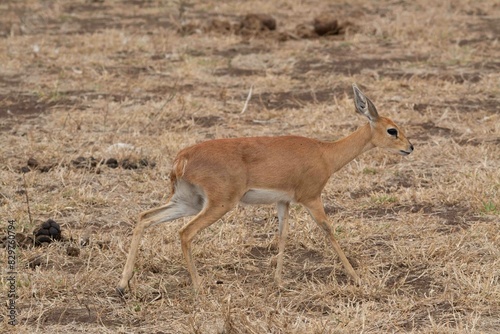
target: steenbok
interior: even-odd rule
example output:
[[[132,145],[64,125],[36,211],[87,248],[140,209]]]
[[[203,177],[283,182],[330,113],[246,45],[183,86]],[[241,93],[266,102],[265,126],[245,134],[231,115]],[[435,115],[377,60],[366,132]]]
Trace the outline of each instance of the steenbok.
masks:
[[[374,104],[353,84],[355,109],[370,121],[348,136],[335,142],[326,142],[298,136],[263,137],[220,139],[203,142],[181,150],[175,158],[170,176],[172,188],[172,193],[166,205],[141,213],[134,231],[127,259],[117,291],[123,294],[133,274],[133,269],[141,238],[145,228],[182,217],[196,215],[180,231],[181,247],[195,290],[199,289],[200,281],[191,251],[191,243],[196,234],[217,221],[240,202],[248,204],[277,204],[279,225],[278,232],[278,253],[275,280],[279,285],[281,281],[284,249],[289,226],[288,215],[290,203],[299,203],[306,208],[316,223],[323,229],[348,273],[357,284],[360,280],[336,240],[322,204],[321,193],[331,175],[362,153],[375,147],[387,149],[401,155],[408,155],[414,150],[413,146],[394,122],[388,118],[380,117]]]

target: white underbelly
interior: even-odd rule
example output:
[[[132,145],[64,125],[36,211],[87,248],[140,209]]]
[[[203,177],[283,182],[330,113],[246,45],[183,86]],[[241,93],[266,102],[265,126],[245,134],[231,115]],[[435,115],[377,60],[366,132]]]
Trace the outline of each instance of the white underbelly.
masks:
[[[268,189],[249,189],[239,201],[246,204],[271,204],[279,202],[293,202],[293,196],[289,193],[283,191]]]

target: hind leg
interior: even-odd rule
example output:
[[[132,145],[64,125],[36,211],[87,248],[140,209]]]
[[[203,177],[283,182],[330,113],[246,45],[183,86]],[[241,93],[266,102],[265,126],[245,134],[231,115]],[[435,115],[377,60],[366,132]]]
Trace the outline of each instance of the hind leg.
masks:
[[[193,260],[191,248],[192,240],[197,233],[216,222],[220,218],[231,209],[235,206],[228,203],[221,205],[219,202],[219,205],[207,205],[202,212],[201,212],[179,231],[180,234],[182,251],[186,262],[187,268],[190,274],[195,291],[199,291],[200,285],[200,280]]]
[[[175,195],[167,204],[161,207],[152,209],[141,213],[139,220],[134,230],[132,239],[127,259],[122,275],[122,277],[116,289],[120,295],[123,295],[126,288],[133,274],[133,270],[138,251],[139,245],[145,229],[153,225],[173,220],[179,218],[195,214],[199,212],[201,208],[190,206],[188,202],[180,201]]]

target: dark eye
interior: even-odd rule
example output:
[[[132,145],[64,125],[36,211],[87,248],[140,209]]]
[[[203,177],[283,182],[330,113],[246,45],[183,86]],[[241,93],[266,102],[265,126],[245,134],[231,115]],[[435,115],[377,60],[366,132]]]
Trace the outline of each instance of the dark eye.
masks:
[[[391,128],[387,130],[387,132],[389,135],[397,137],[398,133],[398,132],[395,128]]]

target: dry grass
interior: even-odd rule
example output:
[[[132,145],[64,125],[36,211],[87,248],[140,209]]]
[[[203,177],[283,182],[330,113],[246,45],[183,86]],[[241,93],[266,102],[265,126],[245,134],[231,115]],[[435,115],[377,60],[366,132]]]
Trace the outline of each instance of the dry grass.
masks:
[[[19,249],[17,284],[18,332],[167,333],[363,333],[398,332],[431,333],[495,333],[500,327],[499,251],[500,183],[499,55],[498,46],[500,6],[494,1],[376,1],[352,1],[333,4],[323,1],[203,1],[3,1],[0,5],[0,158],[0,212],[2,230],[9,219],[17,220],[17,232],[32,232],[23,191],[27,190],[35,223],[52,218],[61,224],[67,241],[40,248]],[[130,295],[123,301],[113,291],[120,276],[137,214],[167,200],[169,167],[178,149],[211,138],[262,135],[296,134],[331,140],[348,134],[365,121],[355,115],[349,87],[353,81],[361,85],[383,114],[397,120],[417,149],[405,159],[375,150],[365,154],[333,176],[324,193],[324,201],[342,246],[365,282],[361,287],[352,286],[321,232],[300,206],[293,207],[290,237],[286,248],[283,289],[273,285],[273,259],[277,252],[274,236],[278,221],[273,207],[240,207],[200,234],[194,244],[195,258],[204,281],[204,292],[195,297],[181,254],[177,231],[185,220],[148,230],[142,244]],[[206,29],[212,19],[234,21],[257,8],[276,17],[279,31],[252,35]],[[290,33],[324,11],[354,23],[345,35],[302,39]],[[78,168],[71,162],[79,156],[154,161],[156,166],[134,169],[99,167],[91,169]],[[20,170],[31,156],[51,170],[25,173],[25,184]],[[77,258],[65,254],[69,244],[82,250]],[[240,114],[251,85],[254,91],[245,114]],[[109,151],[109,146],[124,142],[134,148]],[[2,312],[0,331],[13,330]],[[27,262],[39,255],[41,265],[31,270]],[[80,246],[80,238],[90,237],[90,245]],[[7,260],[6,252],[0,252],[1,264]],[[2,283],[1,296],[6,295],[7,285]]]

